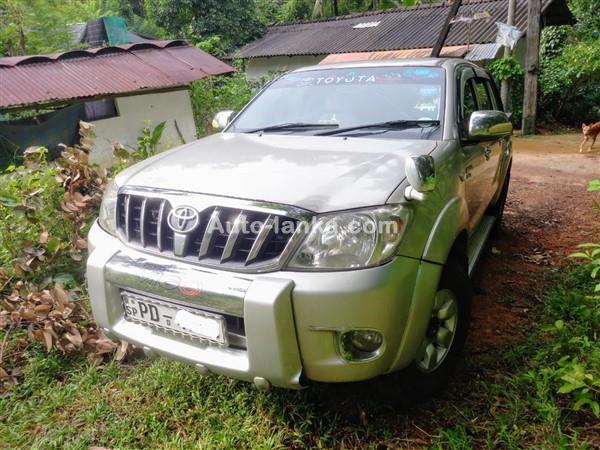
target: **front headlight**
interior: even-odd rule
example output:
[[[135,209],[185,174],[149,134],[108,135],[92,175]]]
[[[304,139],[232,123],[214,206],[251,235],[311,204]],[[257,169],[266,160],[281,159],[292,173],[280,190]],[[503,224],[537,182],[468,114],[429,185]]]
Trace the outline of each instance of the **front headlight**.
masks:
[[[410,209],[399,205],[388,205],[377,208],[323,216],[317,218],[303,242],[289,264],[288,268],[320,270],[334,270],[370,267],[382,264],[392,259],[403,235],[411,215]]]
[[[118,192],[118,186],[114,181],[110,181],[106,187],[103,197],[98,222],[99,224],[104,230],[112,235],[116,235],[117,228],[116,219],[116,212]]]

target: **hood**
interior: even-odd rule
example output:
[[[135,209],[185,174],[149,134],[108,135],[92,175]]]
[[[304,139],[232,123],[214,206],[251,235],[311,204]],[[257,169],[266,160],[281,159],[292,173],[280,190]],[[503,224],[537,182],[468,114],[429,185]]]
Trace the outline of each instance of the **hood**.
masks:
[[[119,175],[117,182],[122,185],[159,188],[291,205],[317,212],[323,212],[371,206],[383,204],[404,178],[404,158],[410,154],[427,154],[435,148],[436,141],[304,136],[293,135],[220,133],[168,151],[132,167]]]

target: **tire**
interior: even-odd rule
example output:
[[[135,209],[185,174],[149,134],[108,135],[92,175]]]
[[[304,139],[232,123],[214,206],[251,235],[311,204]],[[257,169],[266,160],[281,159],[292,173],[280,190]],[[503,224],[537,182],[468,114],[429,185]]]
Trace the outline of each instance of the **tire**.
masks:
[[[501,193],[499,197],[494,204],[489,206],[487,214],[494,216],[496,220],[492,229],[492,235],[495,236],[500,232],[502,225],[502,221],[504,213],[509,188],[511,173],[511,166],[509,166],[502,189]]]
[[[431,338],[440,322],[439,317],[434,317],[436,313],[434,308],[427,334],[416,359],[408,368],[389,376],[396,377],[394,395],[397,406],[406,407],[426,400],[441,393],[462,360],[466,340],[470,323],[470,314],[472,298],[472,289],[467,270],[467,258],[462,255],[451,254],[444,268],[438,288],[437,297],[442,293],[450,293],[454,296],[456,303],[456,327],[449,348],[439,363],[430,370],[425,370],[422,358],[423,354],[423,347]]]

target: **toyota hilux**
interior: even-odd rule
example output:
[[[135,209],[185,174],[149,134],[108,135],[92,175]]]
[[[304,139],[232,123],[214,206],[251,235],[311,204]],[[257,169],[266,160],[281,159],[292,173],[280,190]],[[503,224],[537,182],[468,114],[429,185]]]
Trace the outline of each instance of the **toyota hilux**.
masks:
[[[441,389],[459,360],[470,324],[471,278],[489,236],[499,226],[507,194],[512,156],[512,127],[492,78],[484,69],[462,59],[432,59],[372,61],[308,67],[288,72],[272,81],[240,112],[222,111],[212,121],[221,132],[156,155],[121,172],[106,189],[98,221],[90,229],[87,277],[94,317],[109,336],[131,342],[151,353],[190,363],[203,373],[216,373],[252,382],[261,390],[273,386],[298,389],[316,382],[334,383],[359,381],[399,372],[412,391],[424,396]]]

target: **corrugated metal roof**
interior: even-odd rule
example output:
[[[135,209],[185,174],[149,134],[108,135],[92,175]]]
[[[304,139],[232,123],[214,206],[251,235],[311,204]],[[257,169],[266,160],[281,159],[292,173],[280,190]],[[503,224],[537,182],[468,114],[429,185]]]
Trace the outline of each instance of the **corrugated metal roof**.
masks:
[[[433,47],[449,11],[451,3],[423,5],[384,10],[314,21],[276,25],[269,27],[265,36],[245,46],[239,51],[239,55],[244,58],[279,56],[314,55],[341,53],[382,51],[427,48]],[[464,22],[453,23],[445,45],[452,46],[495,42],[496,32],[495,21],[505,21],[508,7],[508,0],[472,0],[464,1],[458,12],[458,16],[472,17],[475,13],[487,11],[491,15],[491,19],[474,21],[470,25]],[[542,17],[545,24],[550,25],[572,23],[573,18],[564,0],[542,0]],[[527,0],[517,0],[515,25],[524,32],[527,25]]]
[[[503,46],[499,44],[493,43],[487,44],[480,44],[473,46],[465,57],[465,59],[472,61],[480,61],[491,60],[495,59],[503,48]]]
[[[155,41],[151,43],[130,44],[113,47],[71,51],[46,55],[0,58],[0,109],[8,109],[102,96],[117,95],[142,91],[153,91],[182,86],[207,76],[234,72],[233,68],[214,57],[182,41]]]

